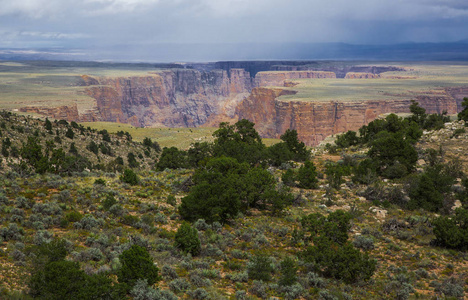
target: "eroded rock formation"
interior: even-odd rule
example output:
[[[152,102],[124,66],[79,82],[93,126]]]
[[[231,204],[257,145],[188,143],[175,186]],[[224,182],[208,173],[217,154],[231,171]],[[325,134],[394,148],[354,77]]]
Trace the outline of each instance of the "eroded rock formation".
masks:
[[[409,112],[410,99],[394,100],[356,101],[326,101],[281,101],[276,98],[292,91],[268,88],[255,88],[249,97],[240,104],[237,110],[239,118],[246,118],[256,123],[256,128],[263,137],[278,138],[287,129],[296,129],[301,140],[311,146],[319,144],[326,136],[350,130],[355,130],[375,119],[381,114],[393,112],[398,113]],[[430,113],[441,113],[446,110],[449,114],[457,113],[457,101],[442,90],[441,92],[433,95],[416,96],[416,100]]]
[[[468,97],[468,87],[439,89],[415,96],[393,95],[398,100],[348,101],[304,101],[282,100],[278,97],[296,92],[280,87],[293,87],[298,83],[293,80],[305,78],[337,78],[333,71],[303,70],[314,66],[299,64],[289,66],[280,64],[275,66],[264,63],[252,64],[250,69],[228,68],[234,66],[244,66],[247,62],[228,62],[220,64],[224,69],[212,69],[213,65],[207,64],[200,68],[168,69],[141,76],[123,77],[96,77],[83,75],[80,81],[85,93],[96,101],[95,107],[86,111],[80,111],[74,106],[52,108],[38,107],[26,107],[21,111],[38,113],[55,118],[73,121],[104,121],[129,123],[135,126],[154,127],[179,127],[216,126],[225,121],[234,122],[245,117],[254,122],[259,133],[264,137],[278,138],[287,129],[296,129],[301,139],[309,145],[317,145],[327,136],[349,130],[355,130],[373,120],[382,113],[397,112],[409,112],[410,99],[415,99],[430,113],[441,113],[446,110],[449,114],[454,114],[461,110],[462,97]],[[348,67],[338,70],[347,73],[346,78],[380,78],[379,72],[397,69],[396,67]],[[292,71],[261,71],[267,67],[271,69],[295,69]],[[341,72],[340,77],[346,76]]]

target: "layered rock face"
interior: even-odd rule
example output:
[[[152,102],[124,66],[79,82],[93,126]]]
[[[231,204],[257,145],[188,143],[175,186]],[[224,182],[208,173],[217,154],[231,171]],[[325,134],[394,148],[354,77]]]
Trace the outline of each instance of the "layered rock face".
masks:
[[[264,88],[255,88],[249,97],[240,104],[237,110],[239,118],[245,118],[254,122],[261,136],[271,138],[277,138],[288,129],[296,129],[300,139],[310,146],[318,145],[326,136],[350,130],[356,130],[375,119],[381,114],[393,112],[398,113],[409,112],[410,99],[398,100],[355,101],[351,102],[335,101],[324,102],[300,101],[281,101],[276,98],[292,91],[287,90]],[[427,113],[441,113],[446,110],[449,114],[457,113],[457,101],[447,94],[437,94],[433,96],[428,95],[415,97],[421,106],[427,109]]]
[[[257,87],[276,86],[287,86],[290,80],[298,79],[317,78],[336,78],[335,72],[313,71],[276,71],[274,72],[260,72],[256,74],[255,80],[255,84]]]
[[[80,116],[76,104],[71,106],[47,107],[33,106],[23,107],[19,109],[22,112],[38,114],[46,116],[57,119],[62,119],[72,121],[81,121]]]
[[[229,70],[211,69],[213,65],[207,64],[205,69],[168,69],[142,76],[124,77],[96,77],[83,75],[81,83],[85,88],[85,93],[96,100],[95,108],[83,112],[78,110],[76,106],[52,108],[29,107],[24,110],[60,119],[66,119],[70,121],[104,121],[128,123],[141,127],[177,127],[218,126],[220,122],[235,122],[240,119],[245,118],[253,121],[262,137],[278,138],[287,129],[296,129],[300,138],[309,146],[317,145],[327,136],[349,130],[355,130],[375,119],[380,114],[392,112],[409,112],[410,99],[414,99],[430,113],[441,113],[446,110],[449,114],[454,114],[461,110],[462,97],[468,97],[468,88],[447,88],[407,98],[400,95],[400,100],[351,101],[289,101],[277,100],[281,96],[296,92],[281,87],[294,87],[297,83],[292,80],[304,78],[334,78],[338,77],[333,71],[300,70],[311,67],[300,64],[289,66],[279,64],[274,68],[283,69],[298,69],[294,71],[260,71],[272,66],[265,62],[252,64],[250,69],[228,69],[232,66],[242,66],[248,62],[226,62],[221,65]],[[366,79],[380,77],[379,72],[386,71],[387,67],[349,67],[345,78]],[[341,78],[346,75],[340,73]],[[252,77],[252,71],[256,76]]]
[[[87,94],[97,100],[97,107],[103,121],[129,123],[135,126],[195,127],[205,124],[210,116],[222,113],[233,116],[235,105],[250,93],[252,86],[249,74],[243,70],[235,69],[231,71],[229,77],[227,71],[217,70],[206,72],[178,69],[180,70],[169,70],[144,76],[123,78],[119,77],[115,78],[103,77],[94,78],[87,76],[83,79],[89,86],[86,90]]]
[[[379,78],[382,77],[378,74],[369,73],[353,72],[349,72],[345,74],[345,79],[370,79]]]

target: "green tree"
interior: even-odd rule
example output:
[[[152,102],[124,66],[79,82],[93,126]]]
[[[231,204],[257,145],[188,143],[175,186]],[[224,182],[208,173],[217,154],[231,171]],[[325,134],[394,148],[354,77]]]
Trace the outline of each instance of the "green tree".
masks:
[[[245,119],[243,119],[232,125],[225,123],[221,123],[219,129],[212,134],[215,138],[213,145],[213,154],[218,157],[225,156],[234,158],[240,162],[246,162],[252,165],[264,161],[266,158],[265,152],[266,148],[254,126],[255,124]]]
[[[212,145],[209,143],[205,142],[199,143],[201,142],[197,142],[192,144],[190,148],[187,151],[187,157],[189,166],[196,168],[200,163],[201,162],[213,156]]]
[[[296,175],[293,169],[289,169],[284,172],[281,178],[282,182],[286,185],[290,187],[294,187],[296,184]]]
[[[77,149],[75,144],[73,141],[70,145],[69,153],[73,154],[74,155],[78,155],[78,149]]]
[[[284,134],[280,137],[286,144],[289,150],[293,155],[293,160],[298,161],[305,161],[309,159],[310,157],[310,152],[302,141],[299,141],[297,132],[294,128],[294,130],[287,129]]]
[[[362,254],[359,250],[354,248],[348,241],[348,232],[351,227],[350,223],[351,215],[345,211],[338,210],[325,217],[317,213],[308,215],[301,220],[301,224],[308,237],[307,241],[313,241],[313,244],[308,244],[306,248],[301,254],[304,260],[314,264],[317,271],[323,274],[324,276],[343,280],[347,283],[352,283],[361,280],[368,280],[375,273],[376,264],[375,260],[370,259],[367,254]]]
[[[137,161],[134,153],[130,152],[129,152],[127,156],[128,166],[131,168],[138,168],[139,166],[139,165],[138,161]]]
[[[45,130],[50,131],[52,130],[52,124],[48,118],[46,118],[44,126]]]
[[[463,121],[468,122],[468,98],[466,97],[462,99],[464,100],[463,101],[461,105],[462,105],[463,109],[458,115],[458,119],[461,120],[465,120]]]
[[[139,179],[137,175],[133,170],[129,169],[125,169],[124,172],[124,173],[120,178],[120,180],[131,185],[135,185],[139,183]]]
[[[371,143],[371,147],[368,154],[376,163],[379,166],[378,171],[381,175],[391,178],[395,173],[395,168],[401,168],[402,172],[397,173],[400,177],[405,175],[414,170],[418,157],[417,153],[413,145],[406,139],[402,135],[397,133],[395,134],[383,131],[376,135]]]
[[[299,169],[297,174],[298,186],[301,188],[309,189],[313,189],[317,188],[317,184],[318,182],[316,168],[314,164],[310,161],[306,161]]]
[[[341,184],[345,182],[342,176],[349,175],[349,173],[345,168],[345,167],[337,163],[328,162],[326,165],[326,169],[325,173],[327,176],[327,181],[330,187],[339,190],[341,186]]]
[[[281,142],[273,145],[267,148],[268,152],[269,162],[272,165],[277,167],[284,163],[285,163],[293,159],[293,154],[289,149],[286,143],[285,142]]]
[[[346,148],[359,144],[359,138],[357,137],[357,133],[354,131],[348,131],[345,133],[341,134],[337,136],[335,143],[338,147],[342,148]]]
[[[74,138],[74,133],[72,129],[70,128],[69,127],[65,135],[67,138],[72,139]]]
[[[121,268],[117,271],[117,275],[119,282],[126,285],[126,290],[129,291],[135,284],[139,279],[146,279],[149,285],[152,285],[161,279],[159,275],[159,269],[155,265],[150,255],[146,249],[140,246],[136,245],[132,245],[128,250],[123,251],[119,258],[121,264]]]
[[[99,151],[99,148],[97,144],[93,141],[91,141],[86,148],[93,153],[97,155]]]
[[[370,184],[376,181],[377,177],[377,166],[375,162],[373,160],[369,159],[365,159],[360,162],[353,170],[353,176],[352,178],[353,182],[357,183],[366,184]]]
[[[280,264],[281,270],[281,276],[279,282],[280,286],[290,286],[297,282],[297,269],[298,269],[295,262],[292,258],[288,257],[283,260],[282,260]]]
[[[199,255],[201,248],[201,244],[200,240],[198,236],[198,232],[195,228],[191,227],[189,223],[183,222],[177,231],[175,237],[175,246],[180,249],[185,253],[189,253],[193,256]]]
[[[451,217],[446,216],[442,216],[435,219],[432,223],[434,227],[433,231],[435,236],[435,244],[448,248],[464,251],[468,251],[468,210],[463,208],[458,208],[455,212],[455,216]]]
[[[187,160],[186,152],[179,149],[175,147],[169,147],[171,148],[164,147],[161,155],[156,165],[157,170],[162,171],[166,169],[173,169],[186,168],[188,167]]]
[[[412,121],[413,121],[420,126],[418,127],[423,127],[427,117],[426,110],[418,105],[420,104],[414,100],[411,100],[410,111],[413,114],[408,118]]]
[[[247,267],[248,278],[254,280],[270,281],[274,270],[272,266],[272,262],[270,257],[264,254],[256,254],[249,263]]]

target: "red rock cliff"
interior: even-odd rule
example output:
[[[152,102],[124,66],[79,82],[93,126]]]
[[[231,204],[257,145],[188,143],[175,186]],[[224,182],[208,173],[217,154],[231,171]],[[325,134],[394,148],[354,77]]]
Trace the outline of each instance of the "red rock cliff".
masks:
[[[282,101],[277,99],[280,95],[290,92],[283,89],[255,88],[249,97],[242,102],[237,109],[239,118],[246,118],[256,123],[256,128],[263,137],[278,138],[287,129],[296,129],[300,139],[310,146],[318,145],[326,136],[349,130],[357,130],[363,125],[367,124],[381,114],[393,112],[397,113],[408,112],[411,99],[399,100],[387,100],[342,102],[334,101],[323,102],[301,101]],[[455,99],[446,93],[431,95],[419,96],[415,99],[430,113],[439,113],[446,111],[450,114],[457,113],[457,104]]]
[[[144,76],[111,78],[107,77],[92,78],[88,76],[83,80],[90,85],[87,89],[87,94],[96,99],[98,109],[103,121],[130,123],[137,126],[195,127],[205,124],[209,116],[223,113],[233,116],[236,104],[249,94],[251,87],[251,82],[249,74],[243,70],[233,69],[229,77],[226,71],[216,70],[209,72],[202,72],[195,70],[181,70],[169,70]]]

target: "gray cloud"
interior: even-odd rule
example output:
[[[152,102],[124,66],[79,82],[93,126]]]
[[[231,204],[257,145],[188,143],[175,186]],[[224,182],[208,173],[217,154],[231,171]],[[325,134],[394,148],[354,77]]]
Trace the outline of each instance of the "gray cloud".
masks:
[[[84,0],[80,1],[58,0],[0,0],[0,47],[20,47],[53,46],[91,48],[110,48],[125,45],[128,51],[140,51],[143,46],[149,51],[160,43],[228,43],[337,42],[382,44],[408,42],[444,42],[468,39],[468,3],[464,0],[331,0],[327,1],[311,0],[108,0]]]

